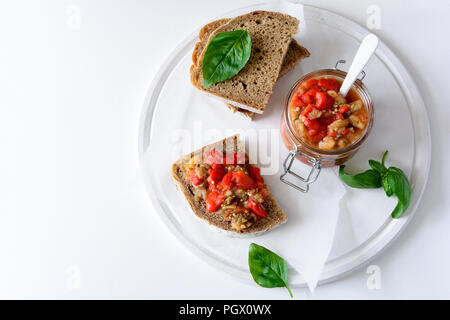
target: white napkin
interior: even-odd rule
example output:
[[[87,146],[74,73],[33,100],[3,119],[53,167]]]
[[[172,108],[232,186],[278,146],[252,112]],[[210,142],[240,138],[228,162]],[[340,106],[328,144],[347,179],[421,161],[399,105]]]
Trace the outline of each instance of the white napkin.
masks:
[[[266,179],[277,199],[289,218],[287,224],[280,227],[280,233],[274,231],[268,233],[260,238],[255,239],[255,242],[275,252],[284,258],[301,276],[311,291],[314,291],[321,274],[324,265],[329,255],[333,242],[336,224],[338,220],[340,200],[345,193],[345,189],[333,169],[325,168],[321,172],[317,181],[311,185],[308,193],[293,192],[291,187],[279,181],[278,177],[272,177]]]

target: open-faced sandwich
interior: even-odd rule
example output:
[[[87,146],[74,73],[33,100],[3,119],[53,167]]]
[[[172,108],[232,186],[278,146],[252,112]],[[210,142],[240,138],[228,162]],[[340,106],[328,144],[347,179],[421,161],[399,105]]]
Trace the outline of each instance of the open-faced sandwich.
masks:
[[[240,234],[252,234],[264,232],[285,222],[287,217],[270,192],[260,173],[260,169],[254,165],[249,163],[249,159],[243,144],[239,139],[239,135],[235,135],[200,149],[182,157],[172,165],[172,174],[195,214],[200,218],[205,220],[214,226],[224,230]]]
[[[271,95],[275,82],[282,76],[290,71],[300,59],[309,56],[309,52],[295,41],[292,37],[297,33],[299,21],[294,17],[276,12],[260,11],[255,11],[232,19],[223,19],[212,22],[202,28],[199,34],[199,41],[196,45],[192,56],[193,64],[190,70],[192,84],[197,88],[224,101],[233,110],[252,119],[255,113],[263,113]],[[208,54],[210,44],[225,34],[240,31],[244,30],[251,43],[249,47],[250,53],[247,60],[237,74],[224,80],[213,83],[205,82],[205,58]],[[228,70],[230,66],[224,66],[225,59],[230,59],[230,65],[236,64],[242,54],[246,51],[244,45],[238,50],[234,50],[229,41],[224,46],[224,40],[219,44],[223,47],[230,43],[230,50],[226,51],[227,56],[214,56],[212,60],[217,60],[212,72],[216,75],[224,70]],[[235,43],[242,44],[242,39],[238,38]]]

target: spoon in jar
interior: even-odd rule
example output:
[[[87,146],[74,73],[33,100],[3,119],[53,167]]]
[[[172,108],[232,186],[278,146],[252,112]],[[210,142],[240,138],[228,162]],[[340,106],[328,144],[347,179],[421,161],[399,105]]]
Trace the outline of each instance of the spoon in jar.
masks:
[[[353,60],[349,70],[341,86],[340,90],[340,94],[345,97],[356,80],[358,76],[366,65],[376,49],[378,45],[378,37],[371,33],[366,36],[363,40]]]

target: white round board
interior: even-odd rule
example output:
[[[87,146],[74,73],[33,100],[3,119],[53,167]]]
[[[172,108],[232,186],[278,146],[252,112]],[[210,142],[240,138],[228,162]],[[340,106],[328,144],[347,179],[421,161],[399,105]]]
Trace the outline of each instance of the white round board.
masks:
[[[295,37],[299,43],[310,51],[311,56],[299,62],[295,69],[278,81],[265,113],[252,122],[231,112],[220,102],[199,92],[190,84],[189,77],[192,50],[197,40],[198,31],[194,32],[174,50],[161,67],[149,89],[142,111],[139,144],[142,172],[152,205],[173,234],[185,245],[202,259],[241,279],[252,281],[247,266],[247,250],[249,241],[258,241],[227,237],[196,218],[171,177],[171,165],[178,156],[235,133],[248,129],[266,133],[266,138],[278,137],[275,142],[279,144],[279,125],[285,97],[295,81],[303,75],[315,70],[333,67],[338,59],[347,60],[347,64],[341,67],[346,71],[363,37],[370,32],[348,19],[320,8],[304,6],[300,32]],[[348,165],[356,171],[368,169],[367,159],[378,159],[384,150],[389,150],[388,163],[403,169],[410,179],[413,190],[411,204],[406,214],[400,219],[392,219],[389,214],[395,201],[391,198],[387,202],[383,191],[356,194],[357,190],[348,190],[345,195],[346,206],[340,214],[332,249],[320,277],[319,284],[334,280],[362,266],[378,254],[396,238],[415,213],[427,183],[431,153],[431,143],[428,119],[424,102],[413,80],[399,60],[381,40],[374,56],[364,70],[367,75],[364,81],[374,101],[375,116],[373,129],[368,139]],[[271,159],[269,175],[266,179],[276,198],[283,199],[286,188],[278,188],[282,160],[288,152],[280,143],[279,158]],[[236,16],[247,12],[272,6],[268,4],[261,4],[228,12],[219,18]],[[287,203],[279,203],[290,217],[287,223],[301,224],[302,220],[292,216],[292,210]],[[289,278],[291,286],[304,286],[305,282],[301,275],[294,273]],[[273,231],[276,236],[283,237],[283,226]],[[303,197],[309,197],[293,189],[288,191]],[[303,217],[315,213],[299,211]],[[265,141],[263,134],[258,139]]]

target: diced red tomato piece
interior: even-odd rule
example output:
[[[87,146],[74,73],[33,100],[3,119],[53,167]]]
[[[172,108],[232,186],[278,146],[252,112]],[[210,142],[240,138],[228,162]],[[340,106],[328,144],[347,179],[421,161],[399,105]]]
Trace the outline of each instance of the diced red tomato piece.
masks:
[[[305,118],[303,122],[309,129],[313,129],[318,130],[320,126],[320,125],[317,119],[313,119]]]
[[[221,180],[225,174],[225,170],[222,164],[212,164],[211,168],[208,170],[209,176],[214,183],[216,184],[221,181]]]
[[[210,169],[214,169],[213,170],[224,174],[221,175],[223,176],[225,173],[224,165],[219,163],[214,163],[216,164],[212,164]]]
[[[216,191],[220,190],[219,187],[221,185],[220,182],[218,184],[217,182],[213,180],[211,176],[208,176],[207,180],[208,184],[208,189],[212,191]]]
[[[334,103],[334,101],[333,97],[332,97],[325,92],[317,92],[315,96],[316,98],[316,108],[320,110],[324,110],[328,109],[332,107]]]
[[[192,168],[188,170],[187,177],[191,182],[195,187],[203,182],[203,179],[201,179],[196,175],[195,170],[196,169]]]
[[[252,189],[256,188],[256,185],[253,179],[247,175],[242,171],[238,170],[240,171],[237,171],[233,172],[233,177],[232,181],[237,185],[237,187],[241,188],[245,190]]]
[[[309,112],[311,112],[314,106],[311,104],[310,104],[306,106],[301,113],[301,116],[305,116],[305,117],[307,116]]]
[[[295,94],[292,98],[291,103],[291,108],[301,107],[305,105],[305,104],[301,99],[299,94]]]
[[[346,128],[341,132],[343,134],[341,135],[345,135],[348,134],[349,130],[350,129]]]
[[[333,78],[327,78],[329,79],[323,78],[321,78],[318,82],[318,86],[322,87],[328,90],[332,90],[338,92],[340,88],[340,83],[339,85],[338,81]]]
[[[319,81],[316,79],[311,79],[307,81],[306,80],[305,87],[309,88],[312,87],[317,86],[317,85]]]
[[[248,168],[249,174],[250,176],[255,182],[260,183],[264,183],[264,180],[260,174],[260,168],[250,165]]]
[[[253,179],[247,175],[242,171],[238,170],[240,171],[231,171],[224,175],[223,179],[222,180],[221,185],[224,190],[228,190],[232,188],[234,184],[235,185],[239,188],[246,189],[244,190],[253,189],[257,187],[257,185]]]
[[[321,141],[327,134],[325,131],[320,131],[317,135],[311,136],[309,138],[310,142],[313,143],[317,143]]]
[[[199,185],[204,181],[201,179],[197,176],[193,176],[191,180],[192,184],[195,186]]]
[[[348,105],[344,105],[339,108],[339,113],[344,113],[348,111],[349,110],[349,106]]]
[[[216,191],[209,192],[205,200],[206,204],[206,208],[208,212],[214,212],[218,210],[222,203],[224,198],[224,194],[220,192]]]
[[[247,202],[247,206],[259,217],[265,218],[267,217],[267,213],[263,206],[259,203],[257,202],[251,197]]]
[[[227,190],[231,189],[232,185],[233,173],[231,170],[230,172],[226,173],[223,178],[221,184],[225,190]]]
[[[317,91],[318,93],[319,91],[320,90],[316,88],[312,88],[310,89],[301,95],[301,100],[306,104],[314,104]]]
[[[309,137],[314,136],[318,134],[318,130],[314,129],[311,129],[307,131]]]

